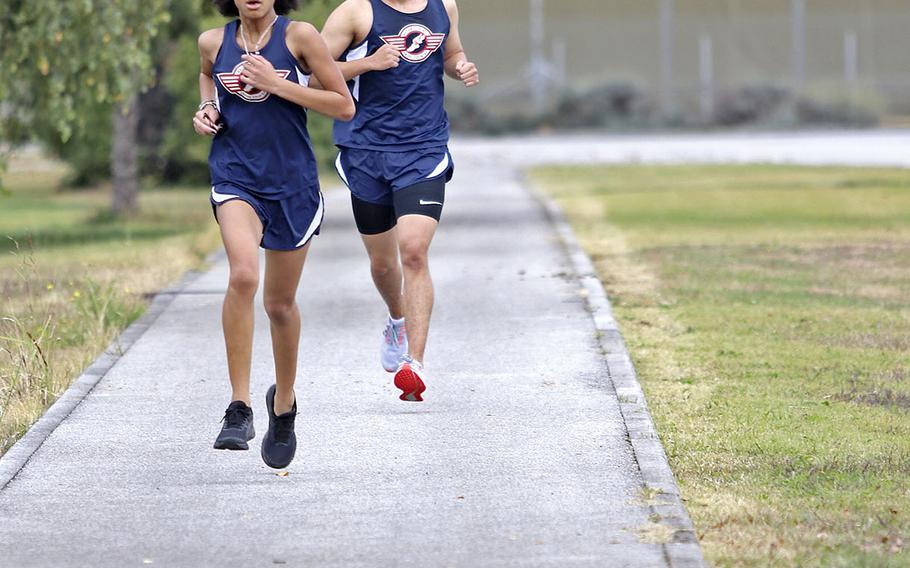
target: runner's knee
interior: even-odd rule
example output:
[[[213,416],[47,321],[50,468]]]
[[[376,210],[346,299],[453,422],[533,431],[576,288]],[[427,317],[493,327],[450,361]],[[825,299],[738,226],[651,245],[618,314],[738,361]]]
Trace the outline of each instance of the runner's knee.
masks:
[[[397,257],[381,256],[375,255],[370,257],[371,265],[371,272],[373,276],[381,278],[389,275],[395,272],[398,266],[398,261]]]
[[[253,297],[258,289],[259,279],[258,271],[254,269],[245,267],[237,267],[231,269],[229,281],[229,290],[244,297]]]
[[[293,297],[266,297],[264,301],[265,306],[265,310],[271,322],[278,325],[285,324],[293,320],[297,308],[296,303]]]
[[[400,247],[401,261],[403,266],[409,270],[415,271],[426,270],[428,262],[428,247],[424,242],[415,241],[413,242],[401,242]]]

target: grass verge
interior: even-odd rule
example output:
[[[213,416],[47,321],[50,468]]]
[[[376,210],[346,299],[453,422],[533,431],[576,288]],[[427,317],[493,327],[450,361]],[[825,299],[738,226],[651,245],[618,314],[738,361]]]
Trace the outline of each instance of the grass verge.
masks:
[[[0,456],[5,452],[120,331],[145,312],[149,295],[176,279],[182,272],[199,265],[206,255],[217,247],[219,240],[205,190],[188,188],[152,189],[140,193],[142,213],[128,220],[113,220],[106,213],[110,192],[105,188],[63,193],[56,189],[65,172],[58,166],[32,157],[13,160],[3,180],[10,193],[0,196],[0,390]]]
[[[563,207],[608,289],[657,425],[707,557],[718,566],[906,566],[910,561],[910,232],[910,173],[900,170],[770,167],[633,167],[543,168],[531,175]]]

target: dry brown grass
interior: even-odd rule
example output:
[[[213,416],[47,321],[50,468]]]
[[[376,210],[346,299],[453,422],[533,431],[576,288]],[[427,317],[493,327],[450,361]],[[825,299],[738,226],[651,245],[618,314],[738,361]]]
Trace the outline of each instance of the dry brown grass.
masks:
[[[186,270],[199,266],[203,258],[220,243],[204,190],[148,190],[141,193],[142,214],[125,222],[108,219],[103,213],[109,195],[103,188],[75,193],[60,192],[55,188],[64,171],[57,165],[32,156],[14,162],[4,181],[13,194],[0,197],[0,236],[7,235],[0,244],[0,442],[0,454],[4,453],[107,345],[146,308],[148,295],[166,286]]]

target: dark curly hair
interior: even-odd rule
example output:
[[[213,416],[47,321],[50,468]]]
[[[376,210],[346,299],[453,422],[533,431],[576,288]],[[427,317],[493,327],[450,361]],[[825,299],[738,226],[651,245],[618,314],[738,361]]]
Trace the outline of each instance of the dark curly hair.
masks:
[[[239,12],[234,0],[213,0],[213,4],[222,15],[228,17],[239,17]],[[291,11],[297,9],[299,5],[299,0],[275,0],[274,8],[276,13],[280,15],[286,15]]]

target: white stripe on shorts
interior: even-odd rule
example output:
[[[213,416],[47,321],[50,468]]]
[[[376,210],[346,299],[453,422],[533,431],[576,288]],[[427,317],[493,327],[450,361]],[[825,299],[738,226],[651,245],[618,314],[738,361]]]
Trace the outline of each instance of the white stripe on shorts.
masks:
[[[238,199],[240,196],[229,194],[222,194],[217,192],[213,185],[211,193],[212,198],[216,203],[220,204],[233,199]]]
[[[434,178],[444,173],[448,169],[450,161],[448,152],[446,152],[443,159],[440,163],[425,179],[429,179]]]
[[[300,248],[307,243],[322,223],[324,214],[324,200],[320,191],[320,199],[318,207],[310,226],[303,238],[296,246],[296,248]]]
[[[342,180],[345,184],[345,185],[349,187],[349,184],[345,173],[342,164],[342,154],[339,150],[335,163],[336,170],[338,174]]]

